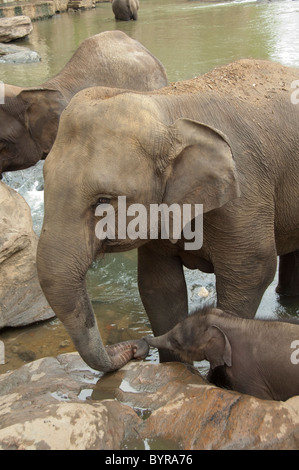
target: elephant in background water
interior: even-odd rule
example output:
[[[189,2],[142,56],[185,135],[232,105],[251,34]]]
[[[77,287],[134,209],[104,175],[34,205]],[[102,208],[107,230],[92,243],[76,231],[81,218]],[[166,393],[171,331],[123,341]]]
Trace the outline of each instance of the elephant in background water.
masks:
[[[291,103],[291,83],[299,78],[299,71],[266,61],[242,60],[219,68],[194,79],[148,93],[124,93],[105,100],[99,99],[97,88],[82,91],[74,97],[61,118],[57,138],[44,167],[45,189],[45,215],[37,252],[37,267],[41,286],[49,303],[68,331],[82,358],[94,369],[110,371],[127,361],[115,362],[115,354],[109,354],[103,345],[85,285],[85,276],[93,261],[99,254],[138,249],[138,288],[155,336],[160,336],[170,330],[188,315],[188,299],[183,266],[216,275],[217,308],[248,318],[254,317],[262,296],[276,274],[277,257],[295,252],[299,249],[299,146],[298,133],[299,107]],[[203,245],[197,249],[185,249],[186,237],[170,240],[160,237],[151,239],[151,225],[144,237],[118,236],[118,226],[114,236],[98,239],[95,229],[100,220],[96,210],[106,203],[117,215],[119,195],[126,198],[126,210],[136,203],[141,204],[149,215],[152,204],[203,205]],[[177,358],[166,351],[159,354],[162,361]],[[282,266],[280,281],[286,275]],[[298,284],[298,269],[293,271]]]
[[[127,21],[133,20],[137,20],[138,18],[139,0],[112,0],[112,10],[114,14],[116,20]]]
[[[5,103],[0,106],[0,177],[3,171],[13,171],[27,168],[33,165],[48,154],[54,142],[57,132],[60,115],[72,97],[79,91],[85,88],[97,86],[123,88],[140,91],[154,90],[166,86],[168,82],[165,70],[160,61],[155,57],[141,44],[120,31],[108,31],[96,35],[84,40],[65,67],[54,77],[49,79],[39,87],[23,88],[11,85],[5,85]]]

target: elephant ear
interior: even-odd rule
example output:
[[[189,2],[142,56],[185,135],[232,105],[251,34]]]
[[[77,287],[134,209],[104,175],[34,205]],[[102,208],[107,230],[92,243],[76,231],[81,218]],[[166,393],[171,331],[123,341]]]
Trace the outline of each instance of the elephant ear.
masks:
[[[56,138],[60,116],[67,103],[66,102],[63,96],[59,91],[50,89],[37,88],[33,89],[24,90],[18,95],[18,99],[25,103],[24,123],[32,138],[39,147],[43,153],[48,154]]]
[[[211,325],[208,329],[205,334],[203,340],[205,344],[203,350],[204,348],[206,358],[210,363],[212,369],[219,366],[226,365],[230,367],[232,366],[232,351],[230,343],[225,333],[216,325]]]
[[[227,139],[222,132],[204,124],[187,119],[179,119],[171,127],[171,131],[175,136],[169,176],[167,180],[163,202],[169,205],[173,203],[184,204],[203,204],[203,213],[207,212],[220,207],[240,195],[234,162],[231,149]]]

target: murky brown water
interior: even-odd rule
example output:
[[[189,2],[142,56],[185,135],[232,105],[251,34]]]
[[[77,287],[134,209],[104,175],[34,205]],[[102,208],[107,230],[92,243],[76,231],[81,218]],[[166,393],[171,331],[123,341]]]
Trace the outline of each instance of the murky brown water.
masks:
[[[299,1],[284,0],[270,3],[242,2],[204,4],[198,1],[178,0],[142,0],[138,22],[115,22],[110,3],[99,4],[96,9],[79,13],[64,13],[51,19],[34,23],[34,30],[29,39],[21,43],[39,52],[43,60],[37,64],[13,65],[0,65],[0,81],[23,86],[38,85],[60,70],[85,38],[101,31],[119,29],[141,42],[164,63],[170,81],[183,80],[201,74],[214,67],[244,57],[262,58],[280,62],[285,65],[299,66]],[[105,344],[112,343],[133,337],[140,337],[150,332],[150,326],[139,297],[136,278],[136,254],[134,251],[113,256],[111,255],[93,265],[88,274],[88,288]],[[54,355],[73,350],[73,346],[60,322],[55,320],[20,329],[8,329],[1,332],[0,339],[4,341],[6,364],[0,366],[0,373],[17,367],[35,358]],[[42,193],[35,182],[41,179],[41,172],[30,169],[7,176],[6,180],[24,195],[32,208],[35,226],[39,230],[42,218]],[[186,270],[187,281],[191,307],[215,299],[214,276]],[[292,299],[283,304],[275,292],[275,280],[265,294],[257,314],[270,317],[299,315],[299,302]],[[209,293],[207,298],[200,297],[200,287],[205,287]],[[158,357],[154,354],[149,360],[156,361]]]

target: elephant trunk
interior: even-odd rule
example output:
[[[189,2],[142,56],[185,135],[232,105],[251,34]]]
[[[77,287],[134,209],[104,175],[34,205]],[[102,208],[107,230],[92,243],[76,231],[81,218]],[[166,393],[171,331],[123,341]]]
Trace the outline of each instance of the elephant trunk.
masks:
[[[118,369],[124,365],[133,358],[138,359],[145,358],[147,355],[149,350],[149,346],[147,342],[143,339],[139,340],[132,340],[119,343],[106,347],[106,352],[107,350],[109,357],[114,359],[114,364]]]
[[[79,239],[71,241],[66,248],[57,237],[53,236],[54,230],[49,231],[43,228],[38,245],[37,256],[37,270],[42,289],[49,304],[68,332],[77,350],[85,362],[93,369],[105,372],[116,370],[124,365],[133,357],[138,348],[135,342],[119,344],[118,348],[105,347],[102,341],[91,303],[88,297],[85,282],[85,276],[90,265],[93,260],[93,251],[92,244],[88,243],[86,247],[82,247],[82,241],[79,245]],[[75,250],[79,251],[77,246],[81,246],[83,252],[75,254]],[[70,245],[75,247],[73,252]]]
[[[169,339],[169,332],[165,334],[157,337],[150,336],[150,335],[143,338],[144,341],[150,346],[160,349],[174,350],[174,349]]]

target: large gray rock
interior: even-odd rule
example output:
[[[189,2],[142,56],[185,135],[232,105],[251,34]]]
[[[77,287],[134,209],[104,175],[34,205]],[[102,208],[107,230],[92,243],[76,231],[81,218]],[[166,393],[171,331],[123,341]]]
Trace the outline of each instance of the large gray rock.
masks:
[[[91,388],[93,383],[97,381],[100,374],[93,371],[86,366],[76,353],[55,358],[42,359],[24,366],[20,369],[13,372],[0,375],[0,449],[20,450],[41,449],[77,450],[84,449],[118,449],[120,443],[126,434],[126,429],[131,429],[140,424],[140,419],[134,411],[129,407],[110,400],[98,401],[93,402],[80,399],[80,390]]]
[[[0,63],[28,63],[39,62],[41,59],[40,55],[36,52],[28,48],[9,44],[0,44]]]
[[[0,42],[8,42],[25,37],[29,35],[33,29],[32,23],[30,18],[26,16],[23,15],[19,16],[4,18],[0,18]]]
[[[23,198],[14,190],[0,181],[0,328],[8,326],[23,326],[40,320],[44,320],[55,316],[48,304],[40,287],[37,275],[36,262],[36,254],[38,238],[33,229],[30,208]]]
[[[131,362],[117,372],[104,375],[88,368],[76,352],[52,358],[41,359],[26,365],[15,371],[0,375],[0,449],[42,449],[63,450],[96,449],[103,450],[136,449],[194,450],[203,449],[299,449],[299,396],[283,402],[261,400],[245,395],[220,389],[205,382],[195,369],[178,363],[155,364],[144,362]]]

